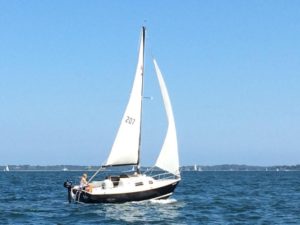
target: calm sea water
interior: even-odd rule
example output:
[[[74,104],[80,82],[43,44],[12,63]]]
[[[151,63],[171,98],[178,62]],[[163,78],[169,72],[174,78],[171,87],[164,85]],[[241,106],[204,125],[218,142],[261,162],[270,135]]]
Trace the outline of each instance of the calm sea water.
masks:
[[[138,203],[112,204],[67,204],[67,193],[62,183],[67,179],[78,180],[82,172],[0,172],[0,224],[132,224],[300,224],[300,172],[183,172],[182,179],[173,196],[168,200],[149,201]]]

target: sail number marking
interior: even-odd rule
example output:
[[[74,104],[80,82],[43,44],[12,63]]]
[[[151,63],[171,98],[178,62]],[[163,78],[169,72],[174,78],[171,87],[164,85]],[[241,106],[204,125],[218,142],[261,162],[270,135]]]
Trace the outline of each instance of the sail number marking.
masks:
[[[125,123],[127,123],[131,125],[133,125],[135,121],[135,119],[131,117],[127,116],[125,120]]]

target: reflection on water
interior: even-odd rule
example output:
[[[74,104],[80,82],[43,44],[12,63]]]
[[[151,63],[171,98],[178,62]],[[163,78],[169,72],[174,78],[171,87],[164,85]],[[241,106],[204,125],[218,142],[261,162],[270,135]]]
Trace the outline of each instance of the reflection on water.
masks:
[[[176,218],[179,217],[179,209],[183,207],[183,204],[178,202],[174,199],[167,199],[165,200],[152,200],[148,201],[136,202],[121,204],[109,204],[103,205],[102,209],[97,211],[99,214],[103,215],[108,219],[131,223],[136,222],[154,222],[158,223],[163,222],[168,222],[168,224],[172,224],[172,222],[176,221]],[[155,217],[155,215],[159,215],[159,217]]]
[[[142,208],[137,207],[137,205],[132,203],[127,203],[123,204],[109,204],[105,206],[107,207],[103,207],[105,215],[107,218],[115,220],[129,222],[133,222],[142,221],[144,217],[145,214],[145,210]]]

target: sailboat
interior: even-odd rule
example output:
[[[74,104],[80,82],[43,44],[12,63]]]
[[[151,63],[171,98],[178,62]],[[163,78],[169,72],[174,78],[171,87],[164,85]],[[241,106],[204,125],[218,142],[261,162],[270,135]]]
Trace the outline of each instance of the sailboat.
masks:
[[[194,167],[194,171],[198,171],[197,165],[195,163]]]
[[[142,120],[144,71],[145,27],[142,27],[137,67],[129,100],[119,128],[117,134],[106,162],[95,173],[88,182],[89,185],[84,187],[77,185],[73,186],[71,182],[67,181],[63,184],[68,190],[69,203],[73,201],[83,203],[121,203],[133,201],[140,201],[154,199],[165,199],[171,196],[181,179],[179,168],[179,162],[177,138],[174,116],[167,88],[161,72],[155,59],[153,61],[161,92],[166,113],[168,124],[166,135],[160,152],[155,164],[152,169],[142,172],[140,163]],[[99,181],[95,180],[96,175],[110,167],[117,167],[120,166],[134,166],[134,171],[131,171],[117,175],[110,175]]]
[[[9,170],[8,164],[4,169],[5,172],[8,172]]]

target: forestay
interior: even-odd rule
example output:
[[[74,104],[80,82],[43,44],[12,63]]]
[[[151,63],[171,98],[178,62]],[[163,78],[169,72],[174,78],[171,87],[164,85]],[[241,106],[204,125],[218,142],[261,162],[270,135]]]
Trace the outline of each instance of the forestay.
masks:
[[[172,108],[168,92],[163,77],[155,59],[153,60],[155,68],[155,69],[159,83],[161,92],[163,99],[164,104],[168,121],[168,126],[166,136],[160,153],[155,164],[158,167],[171,173],[175,175],[180,176],[179,165],[178,146],[177,141],[177,137],[175,123]]]

